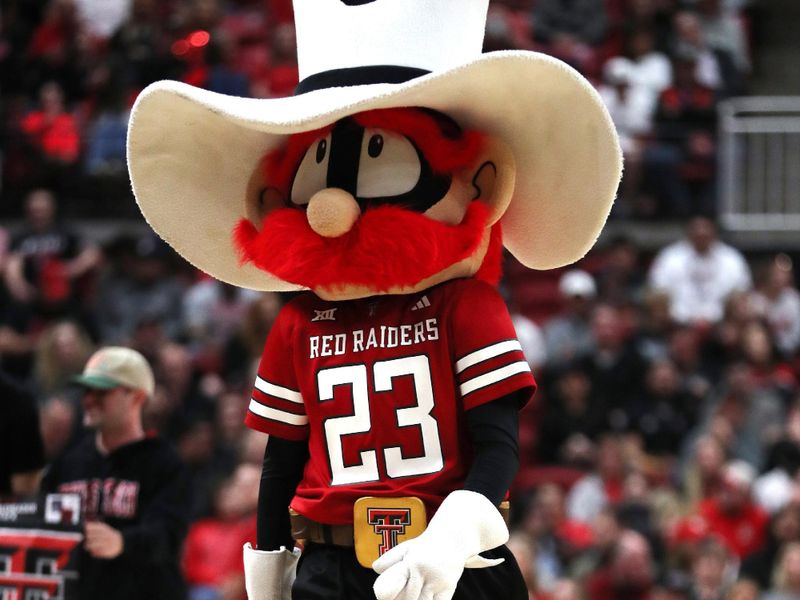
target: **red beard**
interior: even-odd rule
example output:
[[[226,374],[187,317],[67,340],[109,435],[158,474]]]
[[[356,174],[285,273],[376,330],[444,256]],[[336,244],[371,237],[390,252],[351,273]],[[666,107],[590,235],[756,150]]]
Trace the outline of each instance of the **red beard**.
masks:
[[[356,222],[350,231],[337,238],[322,237],[312,230],[303,211],[291,208],[279,209],[265,216],[260,232],[249,220],[241,219],[234,231],[234,242],[243,263],[248,262],[282,280],[311,289],[335,290],[350,286],[366,287],[378,293],[386,293],[398,288],[411,287],[474,254],[482,241],[487,224],[488,208],[480,202],[471,202],[460,225],[450,225],[433,220],[421,214],[393,206],[384,206],[368,209]],[[492,247],[500,243],[499,228],[492,234]]]

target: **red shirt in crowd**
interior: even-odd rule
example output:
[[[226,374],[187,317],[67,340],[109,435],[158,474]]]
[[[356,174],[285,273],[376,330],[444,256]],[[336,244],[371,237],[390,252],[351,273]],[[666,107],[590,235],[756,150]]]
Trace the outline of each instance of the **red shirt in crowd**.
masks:
[[[187,536],[183,560],[183,570],[187,583],[191,586],[202,585],[217,586],[233,575],[242,575],[243,569],[242,546],[246,542],[256,538],[256,525],[255,516],[240,521],[232,522],[214,518],[200,520],[192,525]]]
[[[32,142],[39,147],[46,156],[67,163],[72,163],[78,158],[80,147],[80,133],[76,119],[68,113],[63,113],[53,116],[40,111],[34,111],[26,115],[21,124],[22,131],[28,135]]]
[[[717,500],[713,498],[702,501],[699,506],[698,513],[707,523],[709,532],[720,536],[737,556],[744,557],[760,549],[764,543],[769,516],[762,508],[751,502],[746,505],[739,511],[729,514],[722,511]]]

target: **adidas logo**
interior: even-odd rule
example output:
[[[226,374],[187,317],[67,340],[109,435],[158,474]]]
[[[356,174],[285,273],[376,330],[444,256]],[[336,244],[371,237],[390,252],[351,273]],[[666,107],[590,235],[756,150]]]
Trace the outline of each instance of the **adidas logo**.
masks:
[[[416,311],[421,309],[426,308],[431,306],[431,304],[427,297],[428,296],[423,296],[415,305],[415,306],[411,308],[411,311]]]

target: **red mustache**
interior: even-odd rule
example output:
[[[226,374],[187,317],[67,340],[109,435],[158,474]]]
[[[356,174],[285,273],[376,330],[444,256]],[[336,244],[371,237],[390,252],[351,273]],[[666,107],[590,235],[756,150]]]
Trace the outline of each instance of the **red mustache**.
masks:
[[[337,238],[324,238],[312,230],[303,211],[291,208],[277,209],[265,217],[260,232],[248,219],[243,219],[235,226],[233,237],[243,263],[248,262],[282,280],[311,289],[335,289],[350,285],[369,287],[377,292],[389,292],[392,288],[413,286],[474,254],[482,240],[487,226],[488,208],[480,202],[471,202],[460,225],[450,225],[436,221],[418,213],[394,206],[382,206],[368,209],[356,222],[350,231]]]

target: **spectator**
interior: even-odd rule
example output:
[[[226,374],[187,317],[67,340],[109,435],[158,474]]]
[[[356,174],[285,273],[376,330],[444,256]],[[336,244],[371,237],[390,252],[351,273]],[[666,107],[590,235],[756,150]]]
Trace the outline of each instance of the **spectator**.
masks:
[[[604,69],[604,77],[606,84],[599,87],[599,91],[610,113],[619,134],[626,164],[621,193],[629,206],[620,209],[646,214],[647,208],[641,205],[640,190],[642,173],[641,168],[643,151],[653,127],[653,118],[660,93],[671,85],[672,76],[670,60],[655,48],[655,35],[650,29],[642,28],[631,32],[627,41],[626,56],[614,57],[607,62]]]
[[[564,502],[564,495],[561,489],[553,484],[545,484],[537,489],[530,505],[525,513],[522,528],[523,534],[530,545],[535,548],[535,561],[533,568],[540,586],[545,590],[551,588],[556,580],[562,576],[564,571],[564,564],[563,549],[558,535],[560,524],[565,521]]]
[[[794,600],[800,597],[800,543],[793,542],[786,545],[782,551],[777,563],[773,581],[773,585],[769,592],[764,595],[764,600]]]
[[[703,331],[688,325],[673,327],[668,336],[668,358],[676,365],[681,377],[681,386],[702,403],[713,388],[714,383],[719,380],[718,366],[708,357],[709,352],[704,342]]]
[[[595,348],[580,358],[582,367],[590,377],[594,392],[608,412],[608,423],[611,429],[618,432],[627,431],[632,425],[632,421],[642,410],[645,367],[645,363],[636,346],[627,336],[621,312],[617,309],[608,305],[598,305],[592,315],[592,331],[595,342]]]
[[[742,563],[740,576],[756,583],[760,589],[766,590],[770,587],[781,549],[792,543],[800,542],[800,507],[796,502],[787,505],[771,518],[765,546],[761,550],[746,557]]]
[[[695,52],[687,51],[673,56],[673,85],[661,93],[654,121],[654,143],[650,144],[643,156],[644,187],[659,198],[661,213],[674,217],[683,217],[714,214],[714,181],[716,146],[716,104],[718,99],[714,90],[704,86],[696,79],[697,57]]]
[[[107,92],[102,106],[87,133],[87,147],[85,159],[85,170],[87,174],[94,176],[118,176],[124,174],[127,178],[126,165],[126,148],[127,128],[129,113],[124,95],[123,85],[118,76],[113,77],[109,76],[108,87],[113,88]]]
[[[652,289],[645,289],[643,301],[643,313],[642,322],[636,334],[636,343],[640,353],[648,361],[667,358],[669,354],[669,337],[674,325],[670,313],[670,296],[665,292]]]
[[[715,496],[700,503],[698,513],[706,522],[710,533],[720,536],[735,555],[741,558],[759,550],[763,547],[766,539],[767,513],[753,502],[751,494],[755,473],[752,467],[742,461],[732,461],[725,466],[722,487]]]
[[[82,239],[56,221],[56,200],[50,191],[40,189],[31,192],[26,201],[26,225],[13,239],[5,271],[5,282],[14,299],[46,314],[63,312],[78,296],[78,280],[99,265],[101,255],[94,245]]]
[[[96,431],[53,463],[46,475],[43,489],[47,492],[77,493],[81,495],[85,527],[85,538],[81,554],[81,576],[79,582],[79,594],[82,599],[107,598],[110,592],[119,600],[146,598],[173,600],[185,596],[185,588],[179,569],[178,554],[186,532],[187,487],[184,469],[170,445],[160,438],[146,436],[142,426],[142,408],[154,391],[153,373],[143,356],[127,348],[105,346],[91,357],[77,382],[85,388],[83,403],[85,425]]]
[[[591,524],[592,541],[591,546],[575,558],[572,562],[570,573],[577,579],[583,580],[592,573],[608,563],[618,542],[623,529],[618,518],[616,508],[606,507],[596,515]]]
[[[752,300],[755,313],[767,320],[774,336],[777,347],[784,356],[792,356],[800,347],[800,294],[794,285],[793,278],[793,267],[791,259],[786,254],[778,254],[770,264],[765,281],[753,295]]]
[[[618,436],[606,435],[599,442],[597,452],[597,465],[595,471],[588,474],[582,478],[572,487],[567,498],[567,515],[571,519],[588,524],[607,506],[616,504],[622,499],[624,479],[627,465],[623,455],[623,448],[622,441]]]
[[[142,88],[151,82],[167,78],[178,71],[176,61],[168,49],[170,45],[163,22],[164,16],[156,0],[133,0],[129,16],[116,31],[109,42],[110,63],[113,69],[121,69],[120,78],[135,88]]]
[[[40,109],[28,113],[21,122],[21,129],[27,137],[28,141],[37,153],[37,158],[45,163],[60,165],[70,165],[76,162],[79,156],[80,148],[80,133],[77,121],[65,108],[63,92],[60,86],[54,82],[48,82],[42,86],[39,96]]]
[[[41,403],[40,420],[40,427],[44,449],[44,453],[48,463],[52,463],[73,443],[78,427],[77,409],[71,400],[58,396],[52,396]]]
[[[189,588],[189,600],[225,600],[245,597],[242,552],[242,545],[256,535],[255,514],[260,473],[256,466],[244,464],[236,468],[233,475],[223,481],[215,493],[213,516],[196,521],[189,530],[183,557],[183,568]]]
[[[550,600],[582,600],[582,595],[579,587],[576,582],[566,579],[562,579],[556,583],[550,595]]]
[[[674,456],[679,448],[686,431],[691,429],[697,421],[698,404],[697,399],[680,386],[680,376],[674,364],[668,360],[653,362],[648,368],[645,389],[646,402],[641,405],[639,414],[634,415],[635,423],[634,429],[641,433],[644,444],[644,451],[654,457],[665,457]]]
[[[85,75],[81,68],[80,42],[83,35],[74,0],[49,0],[45,5],[41,21],[36,24],[33,34],[27,42],[27,47],[23,57],[21,78],[25,89],[37,89],[43,83],[49,81],[56,82],[56,88],[60,94],[62,90],[68,90],[70,98],[78,94]]]
[[[32,398],[23,388],[0,370],[0,499],[7,496],[18,497],[26,497],[35,495],[39,488],[42,470],[45,465],[44,451],[39,429],[37,412]]]
[[[694,55],[696,59],[695,76],[697,82],[708,88],[718,91],[725,97],[742,92],[743,80],[741,75],[737,70],[730,55],[724,51],[711,48],[707,43],[698,15],[694,12],[686,10],[676,14],[674,20],[674,28],[673,53],[677,55]]]
[[[92,346],[88,336],[79,325],[70,321],[61,321],[45,330],[39,340],[36,356],[35,372],[37,381],[39,385],[39,392],[44,395],[51,395],[58,392],[63,392],[73,377],[81,372],[83,366],[92,352]]]
[[[271,53],[270,64],[265,74],[260,80],[257,93],[253,94],[257,97],[282,97],[291,95],[298,83],[299,77],[296,49],[296,35],[294,23],[279,23],[275,28],[271,37]]]
[[[672,68],[668,56],[658,49],[656,35],[654,31],[647,27],[643,27],[629,33],[626,45],[626,54],[633,68],[633,84],[650,93],[649,115],[653,114],[659,94],[670,86],[672,82]]]
[[[632,301],[639,303],[643,298],[644,287],[646,282],[646,275],[642,268],[640,257],[641,251],[634,239],[621,235],[610,240],[603,266],[597,274],[597,286],[600,298],[613,305],[619,306]]]
[[[712,48],[727,53],[731,56],[736,67],[741,73],[749,73],[751,68],[747,39],[740,20],[732,12],[724,10],[721,0],[697,0],[697,7],[704,36]]]
[[[259,294],[253,291],[239,288],[205,277],[198,281],[188,289],[183,299],[183,313],[184,321],[182,328],[193,344],[202,347],[210,346],[221,354],[225,344],[233,335],[243,320],[248,304],[258,299]]]
[[[653,600],[689,600],[691,589],[691,579],[686,573],[680,570],[674,570],[667,573],[663,576],[661,581],[653,596]]]
[[[631,530],[627,530],[622,533],[611,558],[609,565],[593,574],[587,581],[587,600],[618,600],[624,598],[630,600],[646,600],[654,590],[655,572],[653,565],[652,551],[645,537]]]
[[[281,307],[281,297],[275,293],[261,293],[257,299],[253,300],[247,305],[243,318],[239,323],[236,332],[229,338],[223,353],[223,372],[227,374],[229,381],[248,386],[255,380],[255,370],[254,363],[259,360],[267,333],[270,329]]]
[[[650,270],[649,278],[651,287],[669,295],[671,313],[676,322],[697,324],[714,323],[722,318],[726,299],[732,292],[748,290],[751,286],[751,277],[748,265],[740,252],[717,239],[716,225],[706,218],[697,217],[690,222],[687,229],[687,237],[666,247],[658,253]]]
[[[549,320],[544,327],[544,335],[549,366],[559,366],[584,354],[592,349],[594,344],[591,331],[590,320],[593,303],[597,293],[595,282],[591,275],[582,270],[573,270],[565,273],[559,281],[559,291],[565,302],[565,308],[561,315]]]
[[[792,367],[777,358],[773,342],[768,328],[764,323],[757,321],[752,321],[745,325],[741,334],[741,354],[749,366],[756,390],[775,394],[784,398],[787,403],[797,388],[797,382]]]
[[[547,51],[583,71],[595,66],[597,58],[595,48],[605,40],[608,27],[608,20],[603,0],[537,0],[533,14],[533,29],[535,41],[546,46]]]
[[[196,64],[184,75],[184,81],[193,85],[219,93],[233,96],[248,97],[250,93],[250,84],[246,75],[238,70],[234,60],[234,42],[227,36],[220,32],[215,34],[203,48]]]
[[[691,565],[692,581],[692,588],[690,594],[691,600],[723,600],[730,584],[730,577],[734,568],[732,558],[724,544],[714,537],[709,537],[699,543],[695,557]]]
[[[732,586],[725,600],[760,600],[759,588],[751,581],[745,579],[737,582]]]
[[[607,62],[603,71],[603,82],[598,89],[602,99],[608,110],[616,128],[626,164],[626,170],[621,192],[625,205],[616,208],[615,215],[628,216],[636,209],[637,196],[641,174],[641,155],[646,139],[652,128],[653,104],[652,95],[648,89],[635,83],[635,67],[629,59],[616,56]]]
[[[602,402],[593,394],[591,381],[579,362],[573,362],[558,371],[547,395],[548,399],[543,406],[537,455],[538,459],[545,464],[562,464],[579,465],[587,459],[581,449],[589,450],[602,432],[606,430],[607,420],[605,408]]]
[[[546,346],[543,333],[541,329],[535,322],[518,312],[514,311],[511,316],[517,337],[521,344],[524,356],[534,372],[538,372],[541,367],[546,363]]]
[[[143,327],[155,326],[163,331],[167,338],[174,338],[179,333],[182,320],[181,309],[182,285],[176,278],[167,276],[171,271],[168,263],[169,251],[164,242],[149,234],[134,242],[132,248],[127,248],[117,266],[117,271],[101,281],[98,287],[97,316],[98,325],[103,339],[115,343],[130,342],[137,330]]]
[[[684,479],[684,485],[687,503],[690,509],[694,509],[700,502],[716,495],[722,486],[723,480],[723,470],[727,459],[725,448],[714,435],[705,435],[697,440]]]
[[[84,23],[87,33],[95,39],[105,41],[115,32],[129,14],[131,4],[131,0],[75,0],[78,17]]]
[[[519,566],[528,591],[528,600],[544,600],[550,597],[542,594],[539,587],[535,564],[536,560],[535,556],[536,552],[534,545],[524,535],[516,534],[512,534],[507,544],[515,558]]]

